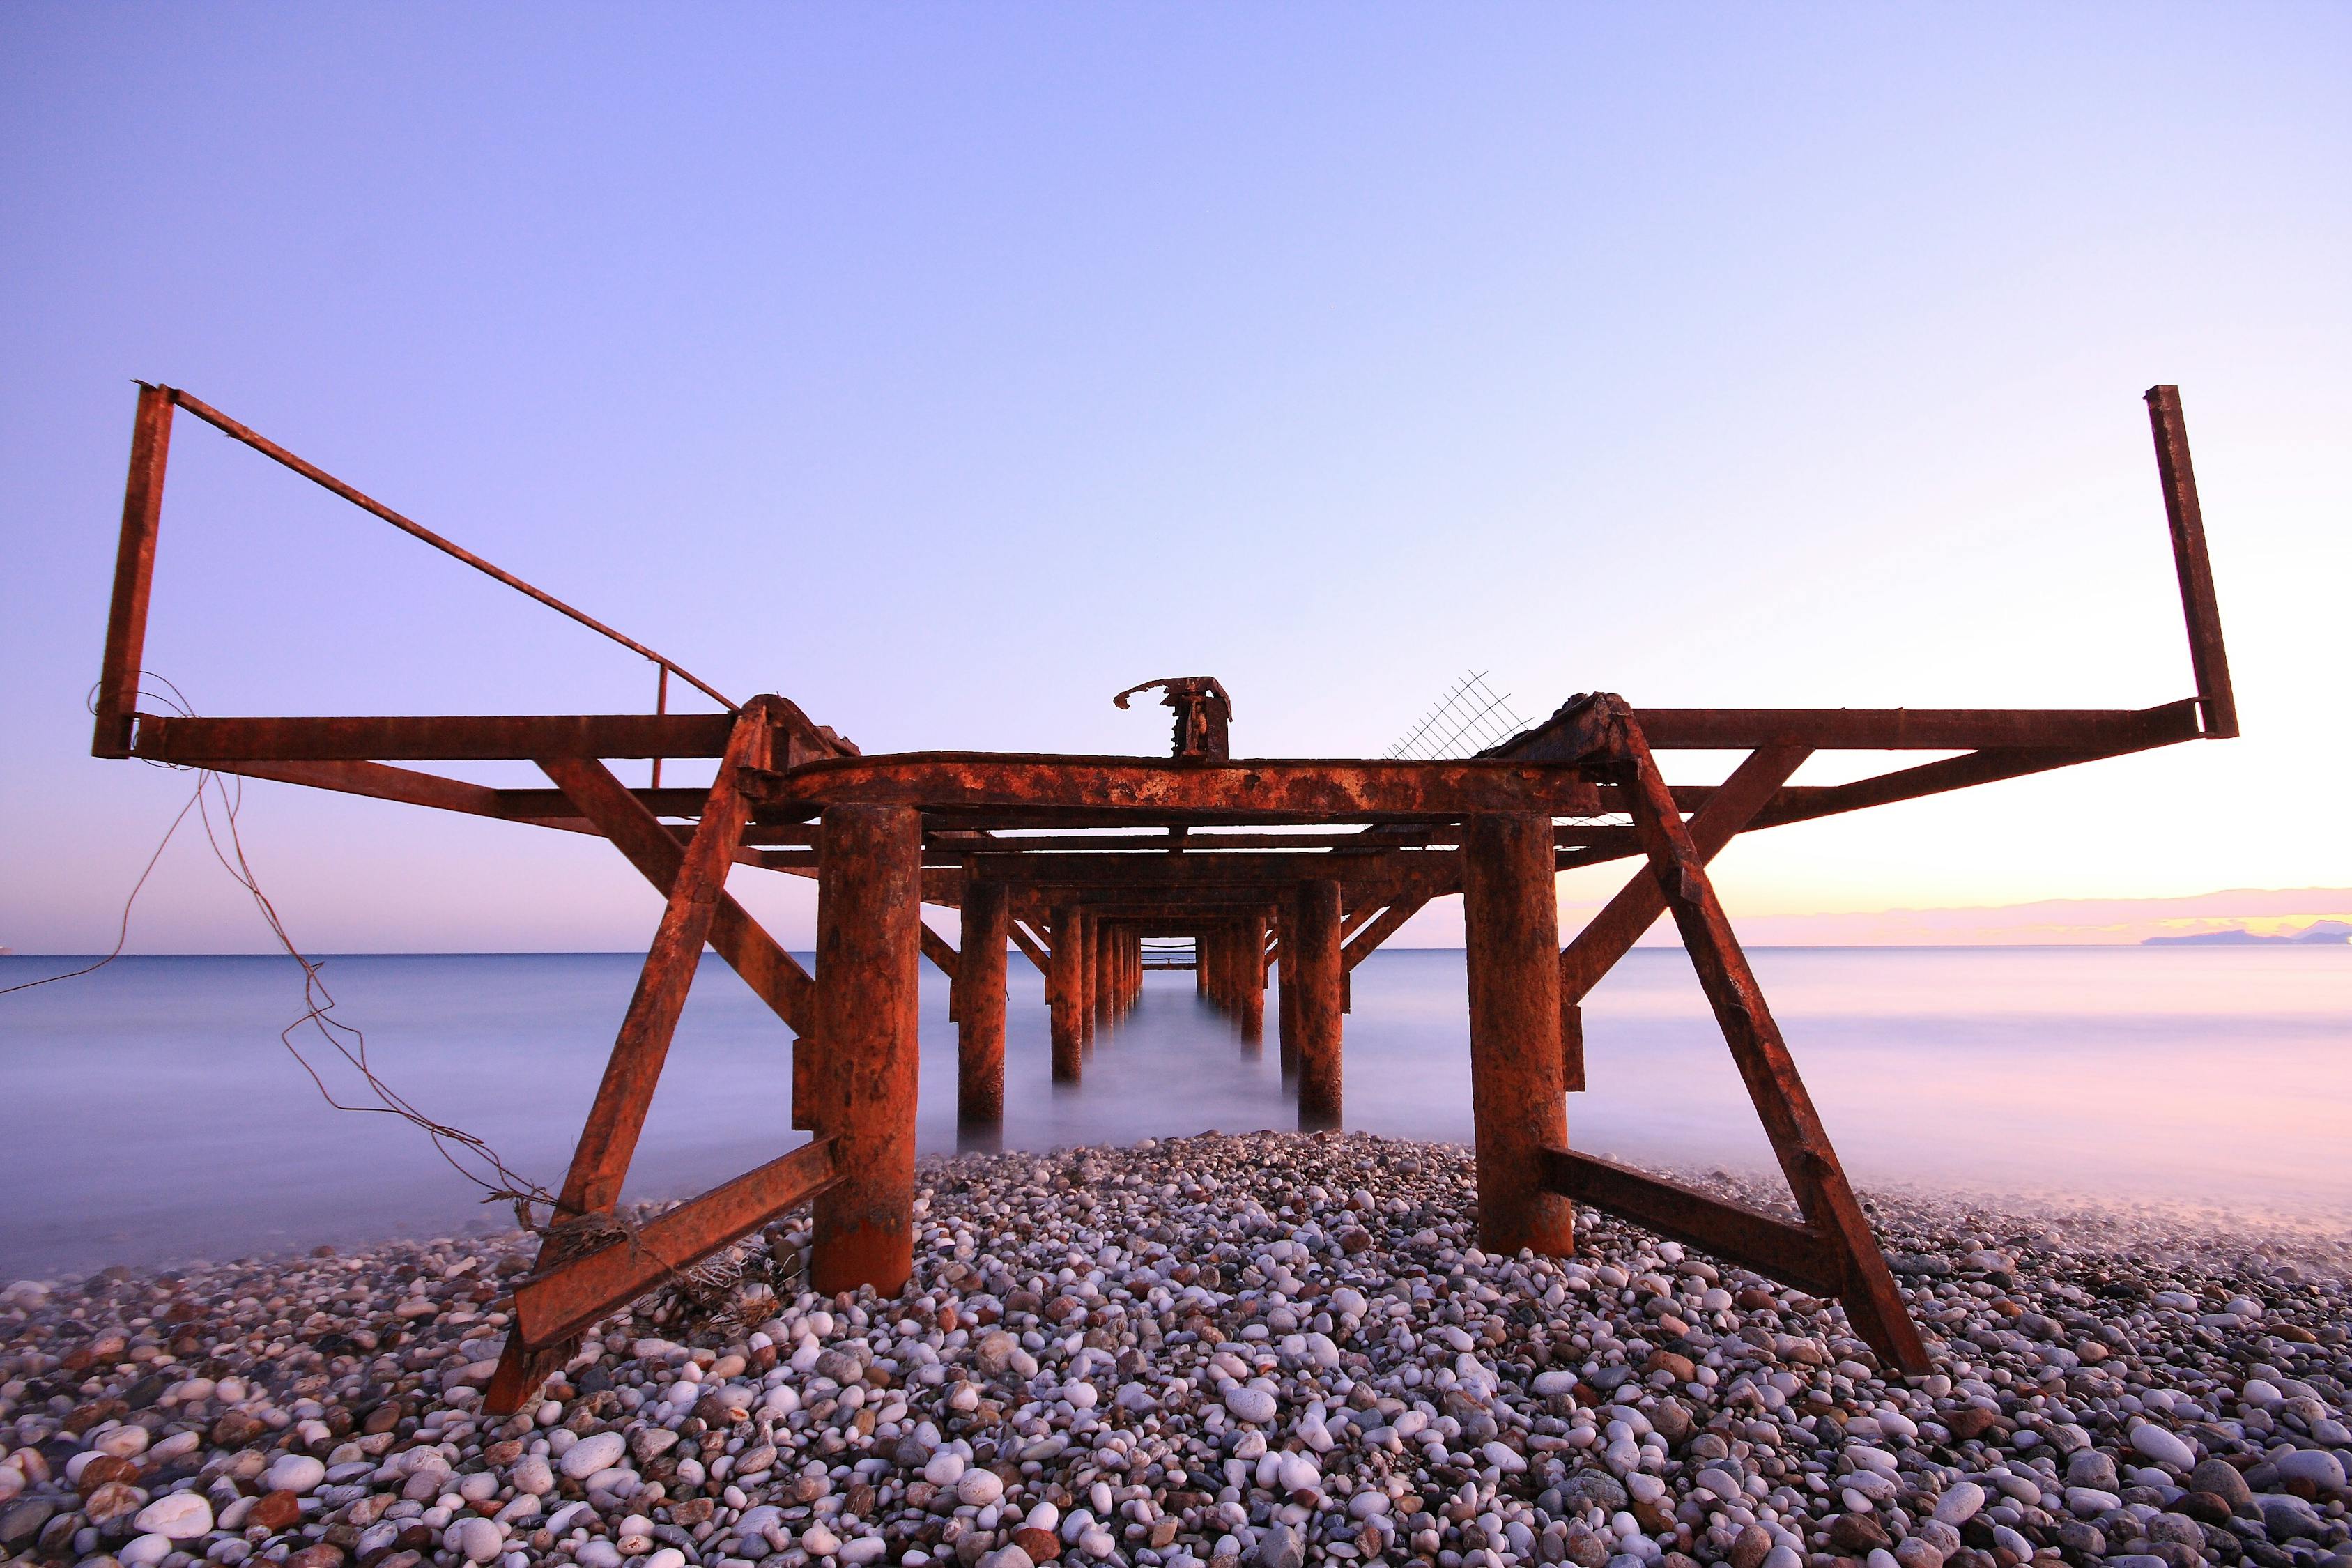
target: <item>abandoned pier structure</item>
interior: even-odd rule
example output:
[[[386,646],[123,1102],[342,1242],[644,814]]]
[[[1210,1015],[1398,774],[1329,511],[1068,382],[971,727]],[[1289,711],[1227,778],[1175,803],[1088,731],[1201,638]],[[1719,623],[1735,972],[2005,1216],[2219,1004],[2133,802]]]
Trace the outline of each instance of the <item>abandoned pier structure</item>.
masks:
[[[1167,966],[1166,938],[1190,938],[1200,989],[1256,1041],[1274,984],[1277,1037],[1304,1127],[1339,1125],[1349,971],[1434,897],[1463,896],[1481,1246],[1570,1252],[1575,1204],[1586,1204],[1842,1303],[1857,1334],[1905,1372],[1925,1371],[1926,1352],[1708,878],[1707,864],[1737,835],[2189,741],[2232,737],[2238,728],[2177,389],[2147,394],[2190,645],[2196,695],[2149,710],[1674,710],[1587,694],[1502,743],[1465,760],[1233,758],[1228,695],[1207,677],[1150,682],[1176,720],[1171,754],[1139,756],[921,752],[866,756],[779,695],[732,701],[681,667],[423,528],[182,391],[149,384],[140,390],[93,751],[603,837],[667,899],[530,1275],[523,1278],[490,1407],[514,1409],[597,1319],[795,1205],[814,1202],[813,1280],[820,1290],[897,1292],[911,1273],[919,965],[927,957],[949,973],[960,1040],[959,1116],[983,1127],[1003,1115],[1007,961],[1014,949],[1045,975],[1055,1079],[1079,1080],[1091,1037],[1137,1004],[1147,965]],[[203,717],[141,711],[142,645],[174,413],[184,411],[370,512],[633,649],[658,668],[656,712],[581,716]],[[1564,1099],[1583,1086],[1582,1000],[1661,913],[1672,915],[1803,1218],[1795,1223],[1572,1151]],[[609,1224],[691,978],[706,944],[736,970],[791,1035],[791,1124],[814,1135],[781,1157],[633,1228]],[[815,879],[819,931],[812,975],[727,894],[726,877],[740,865]],[[1563,946],[1553,885],[1560,868],[1631,861],[1623,889]],[[1791,784],[1810,756],[1834,752],[1934,754],[1850,783]],[[535,763],[549,787],[495,789],[415,765],[493,758]],[[1678,752],[1741,754],[1719,784],[1671,784],[1659,759]],[[709,786],[662,787],[663,760],[717,759]],[[698,689],[719,711],[668,712],[672,679]],[[925,903],[961,912],[953,946],[922,923]],[[623,783],[616,762],[652,763],[646,787]]]

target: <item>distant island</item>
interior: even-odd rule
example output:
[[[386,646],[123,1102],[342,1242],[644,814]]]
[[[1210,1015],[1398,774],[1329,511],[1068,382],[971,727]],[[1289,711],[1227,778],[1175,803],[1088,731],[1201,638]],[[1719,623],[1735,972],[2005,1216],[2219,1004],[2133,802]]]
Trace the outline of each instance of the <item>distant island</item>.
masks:
[[[2331,920],[2318,921],[2301,931],[2291,934],[2263,935],[2242,928],[2192,934],[2151,936],[2143,939],[2141,945],[2342,944],[2352,940],[2352,923]]]

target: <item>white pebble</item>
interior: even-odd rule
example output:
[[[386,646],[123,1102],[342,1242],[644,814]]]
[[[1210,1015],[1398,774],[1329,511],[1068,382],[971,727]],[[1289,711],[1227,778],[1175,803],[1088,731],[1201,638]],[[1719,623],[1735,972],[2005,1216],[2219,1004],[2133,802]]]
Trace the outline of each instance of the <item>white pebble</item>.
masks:
[[[498,1527],[488,1519],[474,1516],[463,1519],[450,1525],[444,1534],[444,1545],[468,1563],[484,1563],[499,1555],[503,1545],[503,1540]]]
[[[1986,1499],[1984,1489],[1975,1482],[1959,1481],[1945,1491],[1937,1501],[1932,1516],[1940,1522],[1957,1527],[1974,1516],[1984,1505]]]
[[[290,1491],[298,1494],[309,1494],[324,1481],[326,1468],[322,1462],[307,1455],[287,1452],[271,1464],[263,1475],[263,1484],[267,1489]]]
[[[173,1542],[191,1540],[208,1533],[214,1527],[214,1513],[209,1500],[202,1494],[191,1491],[170,1494],[152,1501],[137,1514],[132,1524],[140,1531],[155,1533]]]
[[[2194,1452],[2187,1442],[2168,1429],[2146,1422],[2131,1430],[2131,1444],[2138,1452],[2159,1464],[2183,1470],[2193,1468],[2196,1461]]]
[[[1248,1384],[1236,1384],[1224,1391],[1224,1405],[1237,1419],[1256,1425],[1264,1425],[1274,1421],[1278,1409],[1276,1398],[1271,1392]]]
[[[565,1451],[561,1461],[562,1471],[566,1478],[578,1481],[620,1464],[625,1454],[625,1440],[619,1432],[604,1432],[583,1437]]]

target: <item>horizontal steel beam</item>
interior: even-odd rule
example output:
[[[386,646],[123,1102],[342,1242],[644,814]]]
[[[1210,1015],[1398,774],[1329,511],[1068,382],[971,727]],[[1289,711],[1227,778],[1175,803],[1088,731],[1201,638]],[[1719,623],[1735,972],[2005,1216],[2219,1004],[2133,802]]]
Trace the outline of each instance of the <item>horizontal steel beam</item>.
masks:
[[[1293,854],[1246,851],[1202,855],[1070,855],[1040,853],[969,856],[966,861],[973,877],[1018,885],[1071,887],[1279,887],[1302,879],[1332,879],[1350,885],[1385,885],[1430,875],[1457,875],[1458,852],[1448,849],[1385,851],[1372,853],[1314,851]]]
[[[140,715],[132,754],[152,760],[199,764],[236,761],[528,760],[553,756],[648,758],[717,757],[723,753],[737,718],[732,713],[655,715],[223,718]]]
[[[824,761],[754,780],[754,801],[770,808],[856,803],[955,809],[1038,808],[1097,811],[1142,820],[1202,812],[1304,822],[1440,818],[1481,812],[1589,814],[1598,809],[1598,789],[1572,770],[1521,763],[1484,761],[1415,763],[1285,759],[1220,763],[1121,757],[930,752]]]
[[[1751,751],[1769,746],[1800,746],[1814,750],[1910,750],[1971,751],[2018,747],[2102,751],[2126,750],[2199,737],[2192,702],[2188,732],[2182,733],[2176,703],[2147,710],[1731,709],[1634,709],[1634,715],[1653,750]],[[1514,759],[1548,760],[1556,750],[1549,721],[1497,751]],[[1579,728],[1569,749],[1587,743]]]

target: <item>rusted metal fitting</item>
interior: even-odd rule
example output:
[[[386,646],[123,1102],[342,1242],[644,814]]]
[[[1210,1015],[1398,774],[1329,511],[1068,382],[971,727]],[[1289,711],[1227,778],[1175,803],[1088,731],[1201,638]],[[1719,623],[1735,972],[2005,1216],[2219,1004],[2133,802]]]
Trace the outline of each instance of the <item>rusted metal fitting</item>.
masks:
[[[1208,677],[1159,679],[1131,687],[1114,696],[1114,706],[1123,710],[1129,706],[1129,698],[1137,692],[1164,688],[1163,704],[1176,712],[1172,741],[1173,756],[1223,761],[1229,758],[1230,699],[1217,679]]]

